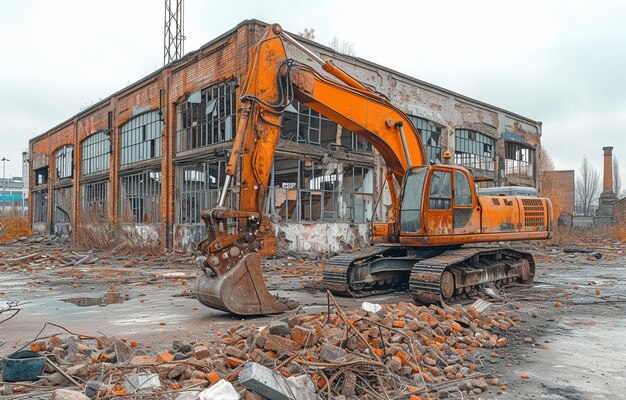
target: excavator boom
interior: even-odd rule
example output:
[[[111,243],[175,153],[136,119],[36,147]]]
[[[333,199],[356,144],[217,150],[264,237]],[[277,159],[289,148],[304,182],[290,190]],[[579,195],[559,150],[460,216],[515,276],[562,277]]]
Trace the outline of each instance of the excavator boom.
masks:
[[[266,216],[262,213],[273,159],[285,109],[294,98],[352,131],[361,135],[381,153],[395,179],[400,182],[409,166],[424,164],[423,147],[420,138],[408,117],[384,98],[370,90],[329,61],[325,62],[283,32],[278,24],[270,26],[258,44],[251,49],[248,72],[240,90],[242,94],[235,140],[226,170],[226,181],[216,209],[204,210],[202,217],[207,227],[207,239],[198,246],[204,256],[200,261],[204,274],[197,281],[198,300],[207,306],[241,315],[282,313],[292,304],[278,300],[269,293],[262,279],[260,253],[273,251],[275,244],[273,229]],[[296,63],[286,57],[285,41],[291,42],[321,64],[323,69],[341,81],[337,82],[324,77],[309,66]],[[238,167],[242,171],[239,186],[239,206],[237,211],[223,209],[224,203]],[[238,220],[239,233],[233,235],[228,233],[227,218]]]

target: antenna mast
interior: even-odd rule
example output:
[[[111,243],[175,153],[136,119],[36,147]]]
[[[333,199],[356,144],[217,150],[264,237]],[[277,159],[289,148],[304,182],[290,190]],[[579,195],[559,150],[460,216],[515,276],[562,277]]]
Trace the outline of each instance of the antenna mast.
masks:
[[[164,38],[164,65],[181,58],[184,54],[184,0],[165,0]]]

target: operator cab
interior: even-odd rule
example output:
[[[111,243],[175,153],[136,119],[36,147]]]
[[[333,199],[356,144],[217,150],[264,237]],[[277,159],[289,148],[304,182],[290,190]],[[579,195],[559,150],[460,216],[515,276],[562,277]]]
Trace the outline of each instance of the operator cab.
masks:
[[[475,211],[479,211],[477,204],[476,195],[469,172],[464,168],[458,166],[442,165],[414,167],[408,170],[405,176],[402,192],[400,219],[400,228],[401,236],[423,236],[448,235],[468,233],[474,230],[468,227]]]

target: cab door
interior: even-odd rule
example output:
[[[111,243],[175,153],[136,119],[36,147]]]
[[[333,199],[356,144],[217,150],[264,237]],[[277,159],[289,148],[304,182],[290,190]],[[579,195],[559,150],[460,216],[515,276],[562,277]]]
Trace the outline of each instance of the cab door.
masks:
[[[427,190],[426,192],[427,196],[425,203],[424,224],[424,232],[426,236],[447,235],[453,234],[454,227],[453,222],[452,195],[452,172],[450,169],[446,170],[433,167],[429,176]]]

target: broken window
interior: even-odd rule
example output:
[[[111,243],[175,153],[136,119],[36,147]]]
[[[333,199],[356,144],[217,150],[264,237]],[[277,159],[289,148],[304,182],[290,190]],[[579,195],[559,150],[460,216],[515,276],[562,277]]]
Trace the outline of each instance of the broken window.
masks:
[[[187,224],[198,223],[202,223],[201,214],[204,209],[212,208],[217,206],[226,175],[225,168],[226,164],[225,161],[216,161],[179,166],[177,172],[177,180],[180,191],[180,195],[177,213],[177,222]],[[234,207],[232,191],[229,191],[226,198],[225,206],[230,208]]]
[[[106,220],[108,217],[107,211],[108,197],[108,181],[97,182],[84,184],[81,185],[81,215],[84,222],[100,222]]]
[[[73,196],[71,185],[66,187],[56,188],[54,190],[54,223],[71,223],[72,205]]]
[[[35,186],[47,184],[48,182],[48,174],[49,168],[50,167],[46,166],[34,170],[35,183]]]
[[[534,149],[519,143],[506,141],[505,144],[505,166],[506,174],[512,174],[525,175],[531,177],[534,175]]]
[[[121,131],[121,164],[124,165],[132,163],[161,157],[161,134],[163,127],[163,122],[160,120],[159,111],[152,111],[136,116],[122,126]]]
[[[342,132],[342,146],[346,147],[355,152],[364,153],[372,153],[372,145],[365,140],[362,136],[357,135],[349,131],[343,127]]]
[[[56,153],[55,160],[56,179],[58,180],[66,178],[71,178],[73,174],[73,145],[65,145],[58,149]]]
[[[86,175],[106,171],[109,169],[109,156],[111,148],[109,136],[103,131],[92,134],[81,143],[81,174]]]
[[[300,177],[300,196],[299,221],[335,221],[339,219],[339,202],[338,195],[341,185],[340,172],[338,163],[331,163],[326,165],[314,160],[301,160],[299,173]]]
[[[340,145],[355,152],[372,153],[372,146],[361,137],[349,131],[305,105],[297,101],[293,101],[285,110],[281,132],[281,138],[299,143],[319,146],[325,148],[330,148],[334,145]]]
[[[155,223],[160,221],[161,180],[161,173],[157,171],[147,171],[121,177],[121,205],[120,212],[124,222],[139,223]]]
[[[316,112],[300,102],[295,101],[288,106],[284,114],[283,121],[283,125],[281,131],[281,138],[299,143],[311,144],[320,146],[321,142],[322,120],[324,119],[327,126],[329,121]],[[335,131],[336,133],[336,124]]]
[[[207,146],[212,144],[233,140],[236,129],[236,81],[232,80],[212,86],[199,92],[194,93],[184,102],[177,105],[177,139],[176,148],[179,152]]]
[[[42,190],[40,191],[33,191],[32,194],[33,219],[33,223],[48,223],[48,190]]]
[[[495,171],[495,140],[480,132],[464,129],[457,129],[455,133],[455,164],[479,170]]]
[[[343,181],[344,193],[346,193],[345,189],[347,189],[347,194],[349,194],[349,198],[344,200],[350,217],[350,221],[356,223],[364,223],[372,220],[373,210],[373,191],[374,177],[373,169],[363,167],[356,166],[349,168],[344,168],[344,174]]]
[[[427,120],[416,116],[410,116],[411,120],[420,133],[421,139],[426,151],[426,163],[434,163],[437,161],[441,161],[441,127],[439,127]]]
[[[299,221],[299,213],[298,209],[299,199],[299,170],[300,164],[298,158],[292,157],[275,155],[273,162],[268,193],[268,200],[266,203],[266,213],[271,213],[278,216],[282,222],[295,222]]]
[[[324,164],[317,160],[304,160],[291,156],[276,156],[273,163],[266,205],[266,212],[278,216],[282,222],[294,222],[343,221],[364,222],[372,219],[373,175],[373,170],[365,167],[349,166],[339,162]]]

